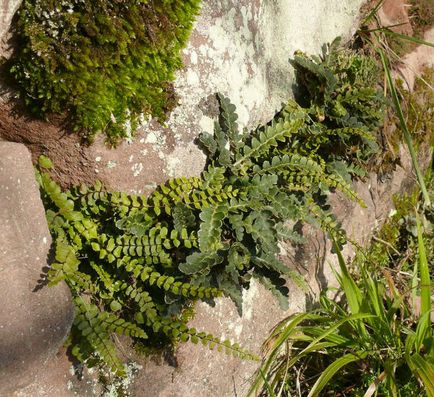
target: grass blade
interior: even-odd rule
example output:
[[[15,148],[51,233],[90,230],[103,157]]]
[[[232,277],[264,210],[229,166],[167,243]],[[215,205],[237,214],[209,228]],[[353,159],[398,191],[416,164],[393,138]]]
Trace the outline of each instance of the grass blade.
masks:
[[[422,316],[426,312],[431,310],[431,304],[430,281],[429,266],[426,253],[425,245],[423,239],[423,235],[421,223],[418,215],[416,212],[416,217],[418,237],[419,264],[420,278],[421,282],[420,286],[421,292],[421,312]]]
[[[434,397],[434,368],[433,364],[429,362],[417,353],[410,357],[410,358],[413,365],[413,369],[424,385],[427,393],[427,397]]]
[[[405,140],[409,150],[412,161],[413,167],[417,176],[418,181],[421,189],[424,200],[426,206],[430,207],[431,203],[430,199],[424,180],[423,176],[418,163],[417,158],[412,141],[411,135],[409,131],[403,114],[398,95],[396,90],[395,85],[390,72],[389,62],[381,48],[377,49],[381,58],[383,66],[390,89],[392,97],[393,102],[400,121],[401,128],[403,132]]]
[[[263,377],[266,377],[269,372],[270,368],[279,352],[282,345],[286,342],[296,326],[303,321],[312,317],[309,313],[302,313],[297,315],[296,315],[278,325],[278,327],[281,332],[277,337],[274,343],[270,353],[267,359],[262,365],[259,370],[259,375],[256,376],[248,392],[247,397],[251,396],[256,390],[258,390],[263,383]],[[287,323],[283,326],[281,325]]]
[[[387,28],[383,28],[382,32],[388,35],[408,41],[409,41],[416,44],[430,46],[430,47],[434,47],[434,43],[429,42],[418,38],[395,32]]]
[[[346,266],[346,264],[341,251],[337,243],[334,240],[334,245],[338,258],[338,262],[341,270],[340,281],[341,285],[344,290],[348,303],[350,310],[352,314],[356,314],[360,312],[360,308],[362,300],[362,295],[360,290],[357,286],[353,279],[350,275]]]
[[[263,381],[269,397],[276,397],[276,395],[271,387],[268,382],[262,370],[259,370],[260,374],[261,377]]]
[[[329,381],[341,368],[350,363],[356,361],[363,359],[367,354],[366,352],[362,352],[358,355],[351,353],[345,355],[341,357],[335,361],[326,368],[318,379],[313,386],[309,393],[308,397],[314,397],[319,395],[319,394]]]
[[[299,353],[299,357],[300,356],[304,355],[314,350],[317,344],[322,340],[326,338],[344,324],[348,322],[351,322],[355,320],[359,320],[363,319],[377,317],[372,314],[361,313],[357,313],[359,314],[354,314],[347,317],[337,322],[332,326],[327,329],[318,337],[314,340],[304,349]]]
[[[370,12],[365,18],[363,21],[363,25],[367,24],[373,17],[375,17],[379,9],[380,9],[384,2],[384,0],[380,0]]]
[[[422,228],[419,216],[416,211],[416,218],[418,238],[419,263],[420,279],[420,295],[421,293],[420,315],[416,331],[415,344],[416,352],[419,352],[422,347],[426,334],[430,328],[431,318],[431,304],[430,279],[429,268],[423,236]]]

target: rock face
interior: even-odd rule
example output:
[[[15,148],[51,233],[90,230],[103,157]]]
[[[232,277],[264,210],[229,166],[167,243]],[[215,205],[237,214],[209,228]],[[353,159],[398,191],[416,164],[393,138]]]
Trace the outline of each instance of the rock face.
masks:
[[[268,122],[292,94],[294,74],[289,61],[295,50],[302,50],[312,54],[320,52],[323,44],[333,41],[337,36],[346,36],[357,27],[358,10],[364,0],[305,0],[228,0],[220,1],[204,0],[188,45],[183,54],[185,66],[178,74],[175,87],[181,103],[172,113],[164,128],[153,121],[143,127],[132,145],[123,144],[114,151],[106,148],[102,138],[88,149],[87,160],[95,161],[95,171],[98,177],[115,189],[140,193],[152,191],[156,183],[160,183],[173,176],[185,176],[201,173],[205,160],[200,150],[192,143],[200,132],[213,130],[213,118],[218,114],[215,93],[222,92],[237,106],[240,127],[255,127],[258,123]]]
[[[59,180],[65,184],[99,179],[113,189],[136,193],[149,193],[156,185],[174,176],[188,176],[202,172],[205,160],[202,153],[193,142],[201,131],[213,132],[213,118],[217,116],[217,105],[215,94],[220,92],[228,96],[237,107],[240,126],[250,128],[270,120],[292,94],[294,74],[289,61],[295,51],[300,50],[310,53],[319,53],[323,45],[338,36],[349,36],[356,28],[359,9],[364,0],[272,0],[202,0],[202,7],[187,47],[183,52],[184,68],[178,72],[175,87],[180,103],[163,126],[153,121],[146,124],[139,130],[133,144],[123,143],[115,151],[106,147],[102,135],[91,147],[81,146],[75,137],[68,134],[62,129],[23,117],[19,118],[0,114],[0,135],[9,140],[24,142],[35,150],[39,146],[53,161],[59,174]]]
[[[9,29],[12,19],[15,13],[19,7],[23,0],[1,0],[0,3],[0,40],[2,40]]]
[[[283,102],[291,96],[293,73],[288,60],[296,49],[317,54],[324,43],[332,41],[336,36],[348,34],[356,25],[357,13],[364,0],[224,0],[220,1],[204,0],[202,10],[184,55],[185,67],[178,75],[176,86],[181,101],[164,128],[152,122],[144,126],[133,145],[123,144],[116,150],[108,150],[100,140],[89,148],[67,143],[70,137],[56,136],[56,146],[44,141],[47,153],[56,163],[56,158],[62,158],[65,165],[65,175],[76,167],[90,166],[94,177],[100,178],[113,189],[140,193],[149,192],[155,185],[173,176],[200,174],[205,158],[192,142],[200,131],[212,132],[212,119],[217,113],[214,92],[223,92],[237,105],[241,126],[251,127],[270,119]],[[30,166],[24,166],[29,156],[22,147],[11,144],[0,144],[0,231],[2,255],[0,259],[0,299],[7,304],[0,309],[0,395],[6,394],[32,377],[57,348],[65,334],[71,315],[63,287],[32,292],[45,262],[50,240],[40,205]],[[227,397],[244,396],[257,363],[244,361],[188,343],[179,347],[175,358],[162,363],[136,358],[143,367],[131,387],[132,397]],[[240,343],[246,348],[258,354],[262,341],[277,322],[292,313],[303,310],[310,298],[290,281],[291,309],[285,313],[281,311],[272,295],[261,286],[254,283],[244,294],[243,316],[239,317],[232,302],[227,299],[219,299],[214,309],[199,303],[191,326]],[[337,211],[351,237],[360,242],[366,242],[373,228],[384,220],[390,210],[392,193],[404,190],[413,179],[407,153],[403,151],[401,157],[402,166],[385,182],[379,181],[376,175],[370,175],[367,181],[357,184],[357,190],[368,206],[364,209],[335,197]],[[335,261],[323,233],[306,227],[307,249],[296,251],[290,246],[282,246],[282,255],[287,264],[306,278],[312,297],[331,280],[331,267]],[[68,368],[66,355],[53,360],[57,371],[47,369],[50,375],[24,388],[18,397],[67,396],[71,395],[90,396],[99,394],[65,387]],[[46,332],[54,330],[58,321],[61,330],[53,336]],[[9,295],[25,292],[21,302]],[[344,252],[347,257],[353,255],[348,245]],[[64,384],[55,386],[57,376]],[[14,320],[18,313],[26,319]],[[6,325],[15,332],[5,331]]]
[[[41,287],[39,280],[44,267],[46,267],[51,241],[45,218],[45,214],[36,184],[29,151],[21,144],[0,142],[0,319],[0,396],[10,396],[12,392],[33,381],[41,372],[45,371],[49,360],[54,357],[69,331],[73,317],[73,310],[67,285],[61,284],[54,288]]]

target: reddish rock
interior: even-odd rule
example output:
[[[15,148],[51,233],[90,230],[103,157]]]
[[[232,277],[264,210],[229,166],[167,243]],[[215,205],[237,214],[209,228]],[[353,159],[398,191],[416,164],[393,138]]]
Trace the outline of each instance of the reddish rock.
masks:
[[[68,288],[64,283],[53,288],[41,287],[41,275],[46,267],[51,241],[45,218],[45,213],[40,197],[29,152],[24,145],[4,142],[0,142],[0,318],[0,396],[9,396],[16,390],[32,382],[41,371],[45,371],[48,362],[54,357],[68,334],[73,318],[73,309]]]

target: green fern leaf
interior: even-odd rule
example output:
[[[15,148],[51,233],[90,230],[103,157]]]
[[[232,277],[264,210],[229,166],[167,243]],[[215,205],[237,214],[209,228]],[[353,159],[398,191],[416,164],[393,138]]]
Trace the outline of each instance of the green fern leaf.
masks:
[[[221,237],[223,221],[227,215],[228,211],[228,207],[227,204],[221,204],[203,209],[199,216],[202,222],[198,233],[199,247],[202,252],[213,251],[217,250],[222,247]]]

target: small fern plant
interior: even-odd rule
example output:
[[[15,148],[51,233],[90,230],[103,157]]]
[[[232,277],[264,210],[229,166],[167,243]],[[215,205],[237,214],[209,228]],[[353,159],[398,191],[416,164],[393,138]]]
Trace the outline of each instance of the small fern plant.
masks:
[[[255,357],[238,345],[188,327],[184,310],[197,300],[209,302],[222,295],[230,297],[242,313],[242,290],[249,288],[252,279],[256,279],[274,294],[284,310],[288,306],[287,276],[303,285],[303,279],[279,260],[279,241],[290,239],[300,243],[301,236],[288,226],[287,221],[312,223],[320,226],[342,244],[346,237],[327,205],[328,191],[337,189],[363,205],[349,185],[340,175],[330,172],[319,152],[306,153],[298,142],[305,137],[309,112],[291,101],[275,120],[249,134],[239,132],[235,107],[226,97],[218,95],[221,113],[213,134],[203,133],[198,140],[208,156],[207,166],[200,177],[172,179],[160,186],[148,197],[106,191],[99,182],[94,187],[80,186],[63,192],[44,169],[50,165],[46,158],[41,164],[38,178],[47,210],[47,217],[55,243],[55,260],[47,274],[51,285],[65,280],[71,289],[77,310],[71,337],[75,356],[88,362],[102,360],[118,373],[122,373],[122,365],[111,337],[112,333],[119,333],[150,344],[174,343],[191,340],[246,359]]]
[[[291,62],[295,69],[298,85],[299,102],[306,106],[309,117],[304,137],[299,144],[309,150],[316,150],[327,161],[329,169],[339,173],[348,180],[353,176],[363,176],[369,159],[379,150],[376,137],[384,120],[384,113],[385,101],[384,96],[378,88],[379,67],[374,58],[341,45],[341,41],[339,37],[330,44],[323,47],[323,56],[309,56],[299,51],[295,53]]]

